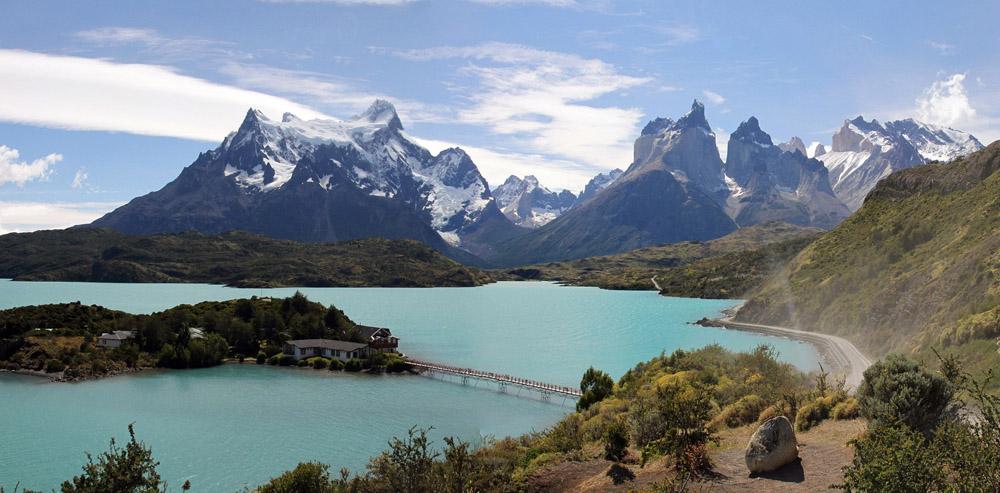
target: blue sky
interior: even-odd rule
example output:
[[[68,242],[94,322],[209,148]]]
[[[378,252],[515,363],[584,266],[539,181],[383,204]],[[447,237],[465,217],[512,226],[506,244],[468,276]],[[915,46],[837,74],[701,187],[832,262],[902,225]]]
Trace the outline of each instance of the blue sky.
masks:
[[[0,25],[0,231],[23,231],[85,222],[131,198],[158,189],[237,126],[251,104],[276,117],[288,110],[302,117],[347,117],[362,111],[376,96],[394,101],[408,133],[435,150],[453,144],[467,149],[493,186],[510,174],[535,174],[549,188],[578,190],[596,172],[629,165],[632,141],[649,118],[682,115],[695,97],[707,104],[707,115],[724,148],[727,133],[753,114],[777,142],[793,136],[826,143],[843,120],[860,114],[882,120],[912,117],[969,131],[987,143],[999,137],[1000,95],[1000,42],[993,23],[1000,13],[998,2],[762,2],[531,0],[149,1],[56,1],[6,2]]]

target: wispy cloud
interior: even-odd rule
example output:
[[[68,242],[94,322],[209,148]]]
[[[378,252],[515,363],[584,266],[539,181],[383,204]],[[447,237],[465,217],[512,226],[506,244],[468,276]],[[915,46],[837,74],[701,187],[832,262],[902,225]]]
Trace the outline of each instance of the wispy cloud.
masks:
[[[706,89],[702,91],[703,95],[707,101],[711,104],[718,106],[723,104],[726,102],[726,98],[719,94],[710,90]]]
[[[516,44],[490,43],[476,46],[450,46],[402,50],[374,49],[414,61],[462,59],[474,62],[460,68],[457,73],[472,79],[472,84],[456,86],[470,104],[457,111],[458,122],[484,126],[497,135],[508,136],[528,151],[546,154],[594,166],[612,167],[626,165],[631,159],[631,143],[643,113],[638,109],[588,104],[595,99],[650,82],[650,78],[625,75],[612,65],[598,59],[588,59],[572,54],[540,50]]]
[[[188,36],[172,37],[164,36],[154,29],[117,26],[109,26],[73,33],[76,39],[89,44],[102,47],[116,47],[125,46],[134,48],[146,55],[168,63],[182,60],[223,59],[249,59],[253,56],[241,51],[235,43],[206,38]]]
[[[233,83],[241,87],[259,90],[288,97],[300,97],[323,110],[342,116],[349,116],[364,110],[376,99],[387,99],[396,105],[404,124],[411,122],[445,122],[451,120],[446,108],[430,105],[417,101],[397,98],[383,93],[361,90],[358,82],[309,71],[291,70],[263,65],[229,62],[219,67],[220,74],[230,77]]]
[[[0,121],[4,121],[60,128],[113,131],[211,141],[219,141],[238,124],[248,107],[255,107],[269,114],[294,113],[304,118],[319,118],[325,115],[314,109],[281,97],[216,83],[180,74],[173,68],[155,65],[121,64],[99,59],[52,55],[25,51],[0,49],[0,113]]]
[[[930,40],[928,42],[929,46],[935,50],[942,55],[949,55],[953,53],[955,46],[947,42]]]
[[[120,202],[28,202],[0,201],[0,232],[24,232],[48,229],[61,229],[76,225],[89,223],[124,203]]]
[[[54,153],[29,162],[20,160],[20,151],[0,144],[0,187],[9,182],[21,187],[29,181],[44,180],[52,173],[51,166],[63,159],[63,155]]]

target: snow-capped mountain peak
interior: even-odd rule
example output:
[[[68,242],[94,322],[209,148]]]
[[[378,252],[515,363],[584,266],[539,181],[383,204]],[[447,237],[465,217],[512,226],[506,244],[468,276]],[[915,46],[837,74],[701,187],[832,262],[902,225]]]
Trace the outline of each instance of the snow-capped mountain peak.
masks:
[[[903,138],[913,146],[926,161],[949,161],[982,149],[984,145],[970,134],[962,131],[946,127],[920,122],[908,117],[908,119],[893,121],[886,123],[887,130]]]
[[[382,124],[398,130],[402,130],[402,125],[395,108],[393,104],[386,100],[382,99],[377,99],[369,106],[370,107],[354,119],[361,120],[371,123]]]
[[[512,175],[493,191],[493,195],[505,216],[516,224],[524,227],[537,228],[551,221],[573,206],[578,198],[571,192],[565,191],[557,193],[541,185],[536,177],[532,175],[528,175],[522,178]]]

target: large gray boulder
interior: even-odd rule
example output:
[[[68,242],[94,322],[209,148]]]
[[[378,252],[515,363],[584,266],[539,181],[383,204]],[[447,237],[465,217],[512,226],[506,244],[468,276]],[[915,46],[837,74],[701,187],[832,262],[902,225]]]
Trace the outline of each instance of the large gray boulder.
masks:
[[[791,462],[795,461],[798,457],[798,449],[796,439],[792,425],[785,416],[777,416],[766,421],[753,433],[745,451],[745,461],[750,473],[757,473],[773,471]]]

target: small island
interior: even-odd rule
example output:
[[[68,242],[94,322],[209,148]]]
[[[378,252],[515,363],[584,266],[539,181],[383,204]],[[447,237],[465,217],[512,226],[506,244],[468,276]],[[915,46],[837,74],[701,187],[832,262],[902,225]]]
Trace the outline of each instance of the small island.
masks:
[[[94,305],[71,303],[29,306],[0,311],[0,368],[7,371],[44,376],[57,381],[73,381],[100,378],[152,368],[180,369],[209,367],[228,362],[242,362],[249,358],[259,364],[353,371],[400,372],[409,366],[398,351],[399,340],[388,328],[370,327],[355,323],[338,308],[310,301],[298,291],[294,296],[282,299],[255,297],[244,299],[183,305],[148,315],[138,315]]]

